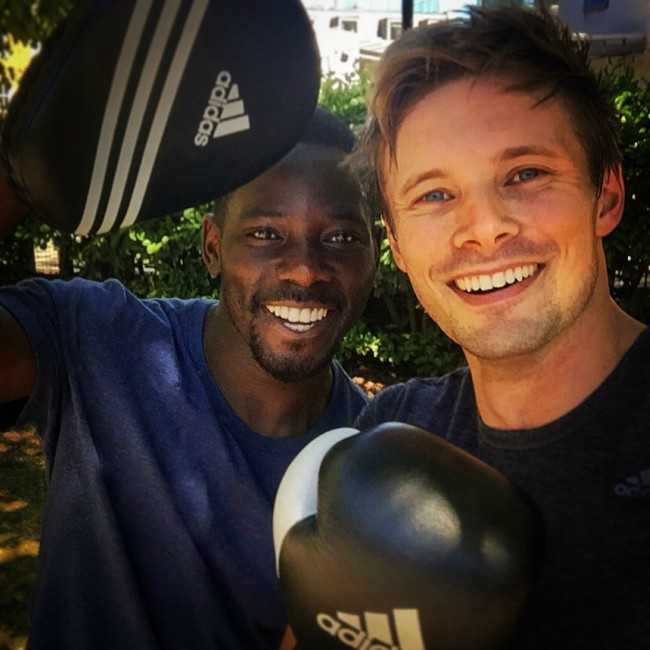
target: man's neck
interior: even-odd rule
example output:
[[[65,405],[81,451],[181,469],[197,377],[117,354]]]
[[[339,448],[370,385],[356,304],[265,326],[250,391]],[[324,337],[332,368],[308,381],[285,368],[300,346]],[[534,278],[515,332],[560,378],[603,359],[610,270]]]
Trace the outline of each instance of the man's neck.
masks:
[[[296,382],[287,383],[275,379],[259,365],[223,310],[216,306],[209,311],[204,330],[204,349],[207,362],[214,380],[231,407],[250,429],[268,437],[286,437],[305,433],[317,420],[327,407],[333,379],[330,366],[310,378]]]
[[[574,409],[594,391],[616,367],[625,353],[643,330],[645,326],[622,311],[608,295],[602,299],[602,306],[591,310],[542,349],[533,353],[508,359],[484,360],[465,353],[472,376],[479,412],[483,421],[489,426],[502,429],[527,429],[542,426],[554,421]]]

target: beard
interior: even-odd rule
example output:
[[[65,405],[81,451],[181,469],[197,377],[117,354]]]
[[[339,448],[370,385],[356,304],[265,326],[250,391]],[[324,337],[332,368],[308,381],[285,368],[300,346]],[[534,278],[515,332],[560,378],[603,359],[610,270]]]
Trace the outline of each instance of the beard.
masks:
[[[571,298],[554,299],[553,293],[532,317],[509,320],[505,318],[495,327],[469,327],[459,320],[451,319],[445,326],[447,334],[467,352],[476,357],[486,360],[498,360],[537,352],[545,347],[573,325],[587,309],[591,302],[597,286],[599,274],[599,265],[597,256],[594,250],[594,262],[586,273],[580,286],[576,287]],[[559,296],[559,287],[554,293]]]
[[[276,380],[286,383],[293,383],[310,378],[316,375],[329,365],[339,341],[338,339],[318,356],[302,353],[303,346],[299,343],[292,344],[286,354],[276,354],[268,348],[255,328],[251,332],[250,349],[254,359],[264,370]]]
[[[286,383],[293,383],[313,377],[327,368],[331,361],[335,351],[347,328],[347,324],[352,317],[345,307],[346,302],[341,292],[329,285],[315,285],[306,289],[294,286],[283,286],[271,292],[256,292],[247,300],[237,300],[227,291],[222,291],[222,300],[226,306],[226,310],[233,325],[247,343],[252,356],[259,366],[276,380]],[[335,334],[322,344],[321,348],[314,350],[314,346],[301,341],[296,341],[288,345],[284,351],[278,352],[267,343],[259,326],[258,315],[263,314],[267,317],[265,303],[284,300],[297,303],[315,302],[325,305],[337,315],[337,320],[333,326],[336,330]],[[242,327],[239,319],[234,315],[245,312],[250,315],[247,327]]]

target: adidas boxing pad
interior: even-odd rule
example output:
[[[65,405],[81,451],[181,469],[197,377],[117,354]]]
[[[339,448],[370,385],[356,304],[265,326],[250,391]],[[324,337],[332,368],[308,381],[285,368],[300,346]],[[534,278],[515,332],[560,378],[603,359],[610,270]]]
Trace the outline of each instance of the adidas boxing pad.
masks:
[[[320,75],[318,52],[310,21],[299,0],[89,0],[80,5],[32,62],[10,106],[2,135],[2,150],[15,190],[37,218],[58,228],[83,234],[101,233],[209,201],[249,181],[282,157],[298,140],[316,105]]]
[[[290,622],[301,650],[341,650],[344,646],[365,650],[483,650],[507,647],[531,583],[534,567],[534,516],[526,501],[501,474],[435,435],[410,425],[388,423],[362,433],[354,429],[338,429],[321,435],[298,455],[284,475],[275,500],[274,531],[277,566]]]

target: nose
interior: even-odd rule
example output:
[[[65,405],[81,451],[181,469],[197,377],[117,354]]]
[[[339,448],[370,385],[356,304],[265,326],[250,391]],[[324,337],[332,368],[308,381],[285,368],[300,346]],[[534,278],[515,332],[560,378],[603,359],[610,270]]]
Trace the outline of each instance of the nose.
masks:
[[[278,266],[278,276],[280,280],[288,282],[304,287],[308,287],[318,282],[330,282],[334,272],[317,246],[313,246],[304,242],[292,246],[290,250],[285,250]]]
[[[481,195],[468,200],[458,210],[458,223],[452,239],[453,245],[457,248],[469,247],[487,253],[493,252],[506,241],[520,233],[520,223],[508,213],[507,205],[497,197],[484,192]]]

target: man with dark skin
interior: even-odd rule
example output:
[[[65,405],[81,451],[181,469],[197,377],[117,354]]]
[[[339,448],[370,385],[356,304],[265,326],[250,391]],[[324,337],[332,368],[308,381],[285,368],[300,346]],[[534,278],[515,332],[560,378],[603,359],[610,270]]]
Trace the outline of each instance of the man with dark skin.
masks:
[[[376,256],[369,222],[361,215],[359,188],[340,164],[353,145],[353,134],[332,116],[319,110],[300,143],[272,169],[215,203],[215,214],[204,222],[202,254],[209,274],[221,281],[220,302],[200,300],[139,300],[114,279],[105,283],[28,281],[0,290],[0,401],[30,396],[20,423],[35,425],[43,439],[48,462],[48,495],[45,509],[39,579],[34,597],[30,648],[269,648],[278,649],[286,622],[274,569],[271,526],[273,497],[284,471],[298,452],[321,432],[351,423],[366,400],[332,356],[338,341],[361,314],[372,285]]]

